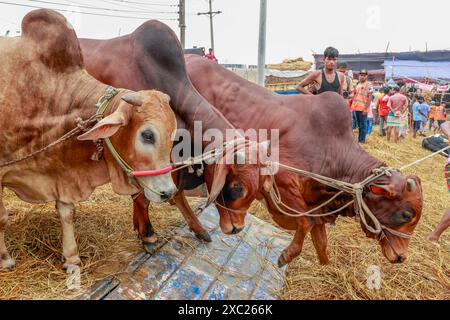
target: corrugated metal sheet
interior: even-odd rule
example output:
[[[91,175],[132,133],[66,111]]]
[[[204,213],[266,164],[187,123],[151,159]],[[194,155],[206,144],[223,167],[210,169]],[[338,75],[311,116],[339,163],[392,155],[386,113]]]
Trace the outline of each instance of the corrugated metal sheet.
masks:
[[[105,299],[109,300],[136,299],[201,299],[205,300],[252,299],[278,299],[280,291],[284,286],[286,268],[278,269],[277,264],[278,257],[291,240],[291,235],[248,214],[245,228],[240,234],[227,236],[222,233],[218,224],[219,218],[217,210],[212,206],[203,211],[200,218],[203,224],[209,231],[213,239],[211,243],[200,242],[186,227],[178,229],[170,240],[161,246],[153,255],[143,254],[138,255],[131,261],[127,272],[117,277],[111,277],[95,285],[90,291],[83,295],[80,299]]]

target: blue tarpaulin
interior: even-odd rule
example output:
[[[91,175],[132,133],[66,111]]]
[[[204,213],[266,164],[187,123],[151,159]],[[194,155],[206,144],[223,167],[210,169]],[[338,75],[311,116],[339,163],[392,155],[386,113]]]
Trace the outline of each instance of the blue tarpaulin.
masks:
[[[422,79],[426,78],[437,79],[450,79],[450,61],[442,61],[432,62],[412,60],[385,60],[384,63],[386,79],[387,78],[395,77],[394,78],[406,77],[414,79]]]
[[[175,229],[171,238],[164,240],[154,254],[139,253],[130,263],[126,271],[97,282],[89,291],[81,295],[78,299],[105,300],[143,299],[150,300],[248,300],[266,300],[279,299],[281,291],[284,288],[287,266],[278,269],[277,262],[279,256],[292,239],[291,235],[249,214],[246,217],[246,227],[237,235],[226,236],[222,233],[219,226],[219,213],[212,204],[199,215],[200,220],[211,236],[213,241],[209,243],[200,242],[186,226]]]

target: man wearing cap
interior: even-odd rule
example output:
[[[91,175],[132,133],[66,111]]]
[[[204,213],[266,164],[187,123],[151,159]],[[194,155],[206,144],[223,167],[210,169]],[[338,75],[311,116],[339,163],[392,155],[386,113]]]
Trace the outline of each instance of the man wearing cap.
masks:
[[[372,88],[371,84],[367,81],[368,77],[368,72],[363,68],[360,72],[359,77],[360,81],[356,87],[352,104],[351,109],[354,113],[356,118],[356,124],[358,128],[358,141],[361,143],[365,143],[365,140],[367,132],[367,116],[370,109],[372,98]]]
[[[327,47],[324,53],[324,68],[313,72],[298,85],[296,89],[303,94],[314,94],[305,88],[306,87],[312,84],[316,84],[318,88],[317,93],[318,94],[325,92],[330,91],[338,93],[342,95],[343,94],[344,74],[336,71],[337,57],[338,59],[339,51],[332,47]]]

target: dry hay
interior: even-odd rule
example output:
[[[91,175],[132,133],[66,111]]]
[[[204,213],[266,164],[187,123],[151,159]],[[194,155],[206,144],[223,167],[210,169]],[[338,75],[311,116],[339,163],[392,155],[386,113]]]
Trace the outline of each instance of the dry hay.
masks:
[[[308,61],[304,61],[303,58],[299,57],[300,58],[292,59],[284,59],[282,63],[278,64],[267,64],[265,68],[272,69],[283,71],[290,71],[301,70],[306,71],[310,70],[311,67],[313,63]]]
[[[379,246],[375,241],[365,238],[357,223],[349,218],[339,218],[336,227],[328,227],[330,266],[319,265],[311,242],[307,238],[301,255],[289,265],[286,287],[281,294],[283,299],[448,299],[450,295],[450,272],[449,268],[450,248],[450,230],[443,234],[440,247],[428,242],[425,238],[437,223],[446,207],[450,207],[450,196],[447,192],[443,177],[444,157],[438,156],[406,172],[418,174],[422,180],[425,202],[423,216],[411,241],[408,260],[404,264],[396,265],[389,264],[382,255]],[[47,299],[70,298],[79,293],[66,290],[66,274],[61,268],[61,226],[53,204],[43,205],[29,205],[19,200],[7,190],[4,199],[10,214],[10,223],[6,233],[8,249],[16,261],[16,269],[6,272],[0,272],[0,299]],[[95,281],[110,275],[123,272],[131,258],[143,250],[132,225],[132,204],[130,198],[114,194],[108,185],[97,190],[87,201],[77,205],[75,231],[82,261],[81,289],[88,289]],[[420,138],[415,141],[410,137],[399,145],[389,144],[375,134],[370,136],[365,147],[371,154],[393,166],[399,166],[430,153],[420,147]],[[160,238],[169,238],[172,230],[184,223],[181,214],[169,204],[153,205],[150,211],[151,220]],[[380,266],[382,274],[382,286],[380,290],[369,290],[366,285],[366,269],[371,265]],[[255,203],[251,208],[255,215],[275,225],[261,203]]]
[[[450,230],[443,234],[439,247],[425,239],[439,221],[445,209],[450,207],[450,197],[444,180],[443,169],[446,159],[442,156],[437,156],[407,170],[407,174],[416,174],[421,178],[424,195],[424,204],[423,215],[410,242],[408,260],[402,264],[391,264],[382,256],[380,247],[375,241],[365,237],[357,222],[349,218],[339,218],[335,227],[328,226],[329,254],[331,265],[321,266],[318,262],[312,242],[307,239],[300,257],[291,262],[288,269],[287,285],[282,295],[282,299],[450,299]],[[373,155],[397,168],[430,153],[421,147],[421,139],[409,137],[398,145],[388,143],[374,132],[368,139],[364,148]],[[367,268],[372,265],[379,266],[381,270],[381,290],[370,290],[367,286]],[[259,204],[253,204],[252,209],[258,217],[266,220],[270,218],[263,206]]]
[[[6,232],[6,243],[10,253],[16,261],[16,266],[14,270],[0,272],[0,299],[54,299],[69,298],[79,295],[79,291],[68,291],[66,285],[67,276],[62,267],[62,248],[61,225],[53,203],[42,205],[30,205],[18,199],[12,192],[6,191],[4,197],[5,204],[10,216],[9,225]],[[114,193],[108,184],[96,190],[89,200],[76,205],[75,224],[75,233],[82,261],[81,272],[81,290],[89,288],[97,281],[110,275],[119,274],[124,271],[132,257],[143,250],[132,223],[132,203],[130,197],[120,196]],[[161,204],[153,207],[150,211],[151,220],[160,238],[169,237],[172,230],[185,222],[176,208],[167,204]]]

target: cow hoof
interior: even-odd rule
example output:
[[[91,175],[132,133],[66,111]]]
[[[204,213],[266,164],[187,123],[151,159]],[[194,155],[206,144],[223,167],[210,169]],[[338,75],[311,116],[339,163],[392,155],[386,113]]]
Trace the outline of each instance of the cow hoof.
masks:
[[[14,268],[15,266],[15,261],[11,258],[7,258],[9,259],[1,259],[0,262],[0,270],[10,270]]]
[[[196,238],[203,241],[208,242],[212,242],[212,238],[211,237],[207,231],[203,232],[205,233],[195,233]]]
[[[157,249],[157,242],[149,243],[151,242],[143,242],[143,245],[145,252],[151,255],[155,253]]]
[[[278,259],[278,267],[281,268],[285,266],[286,264],[287,266],[287,263],[284,258],[283,255],[284,254],[281,254]]]
[[[65,263],[63,265],[63,270],[69,271],[75,269],[73,268],[78,268],[78,267],[81,263],[79,256],[73,256],[65,259]]]

